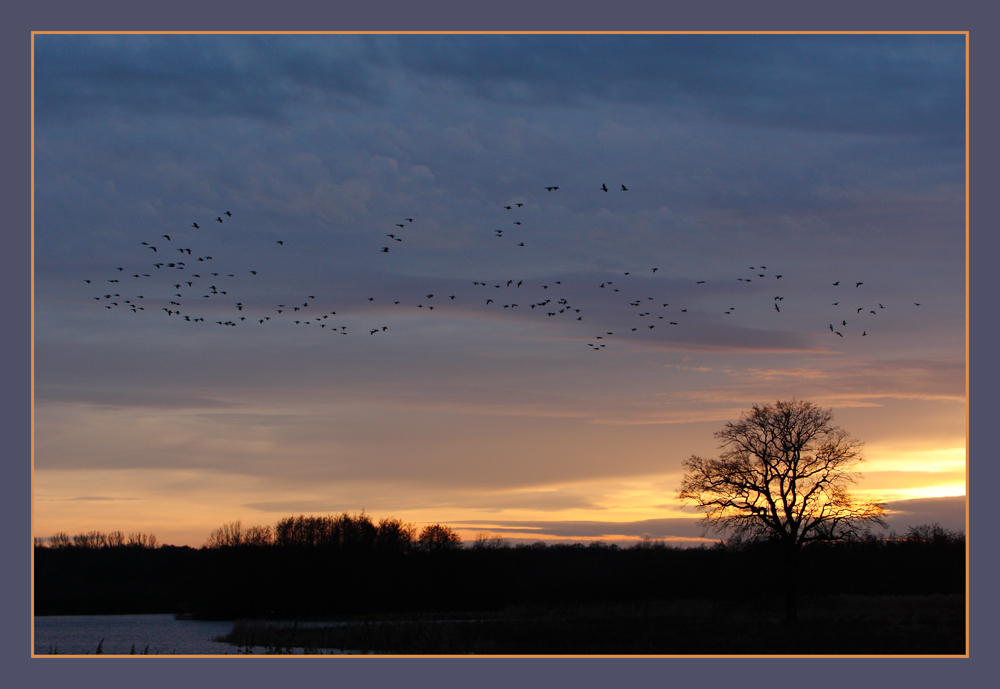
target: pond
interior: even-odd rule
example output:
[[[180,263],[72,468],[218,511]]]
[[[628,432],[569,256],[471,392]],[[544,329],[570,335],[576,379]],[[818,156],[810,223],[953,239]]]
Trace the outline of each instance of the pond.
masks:
[[[232,621],[211,621],[179,620],[169,614],[139,614],[135,615],[113,615],[35,616],[34,654],[39,655],[56,654],[60,655],[95,654],[100,644],[102,654],[110,655],[131,653],[157,655],[235,655],[243,650],[226,643],[214,642],[213,638],[228,634],[233,628]],[[264,648],[256,648],[254,652],[263,654]]]

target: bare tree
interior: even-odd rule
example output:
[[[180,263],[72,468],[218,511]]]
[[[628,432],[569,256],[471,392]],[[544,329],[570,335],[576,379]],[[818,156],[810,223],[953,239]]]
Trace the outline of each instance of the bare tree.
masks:
[[[473,550],[504,550],[510,547],[509,541],[501,536],[484,532],[479,532],[472,544]]]
[[[68,534],[65,532],[60,531],[50,537],[49,540],[50,546],[54,548],[65,548],[70,546],[72,542]]]
[[[871,525],[885,526],[881,504],[854,499],[847,488],[859,478],[854,468],[863,461],[860,442],[832,423],[832,412],[807,401],[779,401],[774,405],[755,405],[735,423],[727,423],[724,429],[716,433],[722,452],[717,460],[693,456],[684,462],[686,472],[677,498],[694,504],[705,512],[705,526],[729,534],[732,541],[739,543],[768,540],[781,542],[785,556],[786,621],[793,624],[797,619],[797,553],[810,542],[842,540],[867,533]]]
[[[97,530],[78,534],[73,536],[73,543],[74,547],[83,548],[100,549],[98,548],[108,547],[108,541],[107,534]]]
[[[205,545],[206,548],[236,547],[244,544],[244,540],[245,532],[241,520],[237,520],[225,524],[211,533],[208,538]]]
[[[154,534],[147,534],[140,532],[130,532],[125,543],[126,546],[132,548],[143,548],[154,549],[158,547],[158,541]]]
[[[272,528],[268,525],[253,525],[245,529],[243,541],[245,545],[258,546],[270,546],[273,542],[273,537]]]

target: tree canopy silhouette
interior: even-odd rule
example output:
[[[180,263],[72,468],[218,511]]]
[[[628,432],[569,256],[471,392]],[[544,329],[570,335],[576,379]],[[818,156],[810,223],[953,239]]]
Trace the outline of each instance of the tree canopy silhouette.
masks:
[[[678,498],[705,511],[705,526],[729,534],[733,542],[778,541],[786,557],[786,620],[794,623],[797,618],[796,589],[796,553],[810,542],[836,541],[865,534],[872,525],[885,526],[882,506],[873,501],[860,501],[848,494],[848,486],[859,478],[854,468],[863,461],[860,442],[832,423],[833,413],[807,401],[791,400],[769,405],[755,405],[735,423],[729,422],[716,435],[722,451],[717,460],[693,456],[683,463],[686,470]]]
[[[462,541],[461,537],[448,526],[439,524],[433,524],[425,527],[421,532],[418,538],[418,542],[423,549],[430,551],[435,551],[452,550],[461,548]]]

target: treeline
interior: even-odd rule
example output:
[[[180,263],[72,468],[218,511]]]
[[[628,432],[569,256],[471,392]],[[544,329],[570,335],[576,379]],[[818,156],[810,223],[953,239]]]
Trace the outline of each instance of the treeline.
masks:
[[[128,548],[155,549],[159,545],[155,535],[138,532],[125,533],[121,531],[103,532],[96,530],[77,534],[71,537],[66,532],[58,532],[46,540],[35,538],[35,547],[66,548],[86,548],[90,549],[111,548]]]
[[[227,619],[245,618],[308,619],[411,613],[496,611],[524,606],[557,606],[640,601],[699,599],[739,604],[750,599],[779,602],[784,591],[780,552],[771,544],[677,548],[650,540],[627,548],[605,543],[511,545],[499,537],[484,535],[464,545],[451,528],[439,524],[420,530],[391,518],[374,523],[365,514],[327,517],[288,517],[269,528],[230,523],[216,530],[201,549],[183,547],[129,548],[61,546],[35,548],[35,614],[70,614],[182,613],[204,618]],[[932,525],[917,527],[902,535],[809,546],[802,552],[801,595],[902,595],[963,594],[965,590],[965,536]]]
[[[432,551],[460,548],[463,540],[450,527],[439,524],[428,525],[418,533],[415,525],[393,518],[383,518],[377,524],[363,512],[353,516],[346,513],[336,516],[306,516],[290,517],[279,520],[275,526],[259,525],[244,527],[239,520],[225,524],[211,533],[205,545],[206,548],[249,547],[306,547],[355,552],[407,552],[415,548]]]

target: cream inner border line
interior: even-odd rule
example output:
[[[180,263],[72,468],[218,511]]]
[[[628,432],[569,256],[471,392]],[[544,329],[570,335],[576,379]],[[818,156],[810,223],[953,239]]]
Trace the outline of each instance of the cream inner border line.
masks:
[[[31,504],[30,508],[31,586],[31,658],[38,658],[34,651],[34,492],[35,426],[35,135],[35,61],[34,40],[36,35],[965,35],[965,308],[966,481],[965,490],[966,578],[966,649],[964,657],[969,657],[970,635],[969,615],[970,611],[969,561],[970,517],[969,511],[970,487],[969,446],[970,414],[970,161],[970,31],[962,31],[643,31],[371,31],[367,30],[349,31],[208,31],[202,30],[180,31],[111,31],[40,30],[31,32],[30,99],[30,184],[30,310],[30,422]],[[475,657],[526,658],[728,658],[735,657],[794,658],[951,658],[964,656],[820,655],[792,656],[777,655],[761,656],[695,655],[691,656],[664,655],[644,656],[623,655],[565,656],[487,656]],[[469,656],[405,656],[324,656],[320,657],[443,658],[464,658]],[[172,655],[165,658],[201,658],[234,657],[227,655]],[[72,655],[63,657],[93,657]]]

